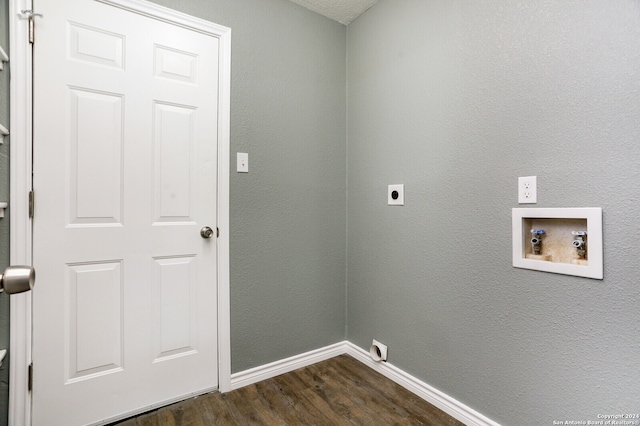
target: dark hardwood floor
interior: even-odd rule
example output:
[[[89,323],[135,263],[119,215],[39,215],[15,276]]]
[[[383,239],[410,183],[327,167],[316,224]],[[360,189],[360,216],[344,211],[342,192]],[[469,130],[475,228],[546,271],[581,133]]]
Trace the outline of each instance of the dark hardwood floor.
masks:
[[[412,425],[457,426],[463,424],[348,355],[343,355],[224,394],[214,392],[171,405],[115,424],[121,426],[178,426],[223,425]]]

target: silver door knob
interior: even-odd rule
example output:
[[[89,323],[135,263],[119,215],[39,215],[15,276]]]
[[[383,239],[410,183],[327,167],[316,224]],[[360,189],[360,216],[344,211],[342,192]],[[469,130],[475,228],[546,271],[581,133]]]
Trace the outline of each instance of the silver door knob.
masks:
[[[200,234],[202,237],[203,238],[210,238],[213,236],[214,232],[211,227],[206,226],[202,228],[201,227]]]
[[[24,292],[33,289],[35,282],[35,269],[30,266],[10,266],[5,269],[4,273],[0,275],[0,284],[1,290],[4,290],[8,294],[12,294]]]

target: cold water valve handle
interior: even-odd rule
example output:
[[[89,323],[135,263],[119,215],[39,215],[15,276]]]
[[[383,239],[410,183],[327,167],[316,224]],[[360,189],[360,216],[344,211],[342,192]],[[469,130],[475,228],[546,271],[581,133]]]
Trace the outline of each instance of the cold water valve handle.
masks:
[[[541,229],[532,229],[531,232],[532,236],[531,241],[533,252],[536,256],[541,254],[542,245],[542,235],[546,234],[545,233],[545,230]]]

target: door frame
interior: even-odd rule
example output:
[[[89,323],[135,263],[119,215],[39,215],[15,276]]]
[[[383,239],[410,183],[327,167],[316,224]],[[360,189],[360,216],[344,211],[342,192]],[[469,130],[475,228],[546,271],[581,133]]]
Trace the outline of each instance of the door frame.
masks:
[[[220,231],[217,240],[217,287],[218,383],[219,390],[224,393],[231,390],[230,297],[229,256],[230,117],[231,51],[231,29],[220,25],[142,0],[93,0],[187,28],[219,39],[219,70],[217,176],[217,226]],[[33,244],[32,233],[32,221],[29,217],[29,192],[32,188],[32,130],[33,94],[32,51],[28,38],[28,16],[21,12],[32,9],[32,0],[9,0],[10,50],[11,59],[10,110],[10,263],[14,265],[31,265]],[[9,425],[31,425],[31,394],[28,388],[28,369],[32,359],[32,301],[31,292],[10,296],[10,352]],[[37,22],[41,17],[36,19],[36,44],[37,40]],[[37,291],[37,282],[33,291]]]

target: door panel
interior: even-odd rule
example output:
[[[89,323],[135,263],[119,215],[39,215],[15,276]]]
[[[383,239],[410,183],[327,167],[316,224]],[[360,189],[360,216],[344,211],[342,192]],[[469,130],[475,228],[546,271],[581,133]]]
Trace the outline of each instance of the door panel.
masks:
[[[123,119],[124,107],[123,96],[119,94],[100,93],[78,88],[69,88],[70,111],[69,116],[70,125],[69,152],[71,153],[69,186],[68,190],[70,201],[70,225],[83,224],[121,224],[123,201]]]
[[[65,334],[69,338],[64,347],[67,347],[68,370],[65,378],[68,383],[106,372],[121,371],[123,363],[122,339],[123,335],[122,324],[123,307],[122,302],[122,261],[111,262],[68,265],[67,286],[69,305]]]
[[[38,292],[33,294],[33,354],[34,364],[33,425],[91,424],[218,387],[217,359],[216,240],[200,238],[200,227],[216,225],[218,103],[218,42],[217,38],[95,1],[40,0],[37,11],[47,17],[38,22],[34,80],[34,187],[37,210],[34,220],[33,262],[38,272]]]
[[[154,308],[157,316],[155,320],[156,326],[156,357],[154,361],[160,361],[172,357],[189,354],[196,350],[195,318],[196,308],[195,304],[196,290],[196,284],[194,280],[197,267],[197,259],[193,256],[182,256],[184,257],[161,258],[154,259],[154,277],[153,282],[156,287],[153,292],[155,296],[154,301]]]
[[[195,196],[192,192],[196,185],[196,171],[195,162],[197,158],[197,149],[196,128],[197,110],[192,107],[155,103],[154,108],[155,133],[154,138],[155,163],[154,168],[154,201],[156,224],[167,223],[193,222],[193,214],[195,207]]]

